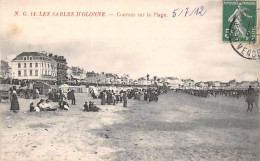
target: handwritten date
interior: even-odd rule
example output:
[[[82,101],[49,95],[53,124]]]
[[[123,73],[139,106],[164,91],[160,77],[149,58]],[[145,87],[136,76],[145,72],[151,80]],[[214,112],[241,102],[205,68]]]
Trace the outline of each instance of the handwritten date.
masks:
[[[207,10],[204,6],[200,6],[202,7],[192,8],[190,8],[188,7],[184,9],[177,8],[173,10],[175,11],[172,12],[172,17],[174,18],[178,16],[178,17],[181,16],[186,17],[196,15],[200,16],[204,16],[206,14]]]

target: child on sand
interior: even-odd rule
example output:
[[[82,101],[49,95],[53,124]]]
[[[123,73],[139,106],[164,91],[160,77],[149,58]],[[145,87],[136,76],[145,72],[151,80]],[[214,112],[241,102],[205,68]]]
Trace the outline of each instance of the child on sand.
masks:
[[[89,112],[89,109],[88,102],[84,102],[86,103],[83,105],[83,111],[86,112],[84,111]]]
[[[61,108],[65,110],[70,110],[69,105],[66,101],[63,101],[61,105]]]
[[[101,109],[99,108],[95,105],[95,103],[90,101],[89,104],[89,111],[96,112],[97,112]]]
[[[45,104],[44,102],[44,110],[49,111],[55,111],[58,109],[56,108],[52,108],[50,104],[49,105],[50,100],[48,99],[47,99]]]
[[[35,108],[34,103],[35,102],[31,102],[30,105],[30,112],[40,112],[40,108],[36,106]]]

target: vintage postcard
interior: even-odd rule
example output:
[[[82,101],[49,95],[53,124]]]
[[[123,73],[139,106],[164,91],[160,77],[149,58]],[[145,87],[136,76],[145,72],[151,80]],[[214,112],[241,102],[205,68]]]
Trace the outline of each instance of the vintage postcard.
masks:
[[[247,161],[260,160],[260,114],[259,110],[260,72],[260,0],[163,0],[159,1],[139,0],[58,0],[0,0],[0,45],[1,67],[0,74],[0,161],[129,161],[220,160],[240,160]]]

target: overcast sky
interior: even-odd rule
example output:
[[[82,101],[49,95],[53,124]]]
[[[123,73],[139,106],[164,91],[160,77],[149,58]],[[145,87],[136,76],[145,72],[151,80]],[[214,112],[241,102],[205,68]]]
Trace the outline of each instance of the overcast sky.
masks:
[[[29,0],[25,1],[1,0],[0,7],[0,27],[1,59],[10,59],[13,55],[17,55],[25,51],[46,51],[46,52],[65,56],[70,66],[79,66],[88,71],[105,72],[112,72],[120,75],[127,73],[134,78],[144,76],[148,73],[152,76],[172,76],[180,78],[191,78],[197,81],[215,80],[226,81],[233,79],[240,81],[245,80],[256,80],[260,75],[260,60],[255,61],[243,59],[234,52],[229,43],[222,43],[222,2],[218,0],[207,1],[199,0],[195,2],[183,1],[163,0],[159,2],[149,1],[130,0],[126,1],[106,0],[85,1],[81,0],[65,1],[57,1],[53,2],[49,0],[41,1]],[[141,13],[152,12],[152,17],[143,18],[137,17],[119,17],[115,16],[97,17],[32,17],[14,16],[15,11],[26,12],[36,11],[38,14],[40,11],[53,12],[78,12],[103,11],[107,14],[126,13]],[[208,10],[204,16],[193,16],[187,17],[181,16],[174,18],[170,17],[173,10],[177,8],[180,10],[189,6],[190,10],[200,6],[203,6]],[[153,16],[153,12],[167,13],[169,18],[157,18]]]

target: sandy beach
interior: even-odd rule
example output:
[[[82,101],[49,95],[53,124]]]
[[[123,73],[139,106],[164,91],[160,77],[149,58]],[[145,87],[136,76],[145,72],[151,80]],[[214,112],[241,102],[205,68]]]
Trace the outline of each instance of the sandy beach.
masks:
[[[260,160],[260,122],[259,113],[254,108],[252,112],[246,112],[246,104],[243,98],[239,99],[219,96],[219,97],[202,98],[179,93],[170,92],[159,97],[159,101],[148,103],[136,100],[129,100],[128,107],[124,108],[122,104],[100,106],[100,100],[94,100],[86,94],[76,94],[76,105],[71,105],[71,111],[58,110],[54,112],[29,112],[29,104],[31,100],[19,99],[21,109],[18,114],[9,111],[9,103],[1,103],[1,160],[6,161],[47,161],[52,160],[56,161],[69,160],[95,161],[106,160],[116,161],[131,160],[156,160],[160,161],[179,160]],[[97,106],[101,108],[101,112],[82,112],[83,101],[92,101],[96,102]],[[53,107],[58,103],[52,102]]]

